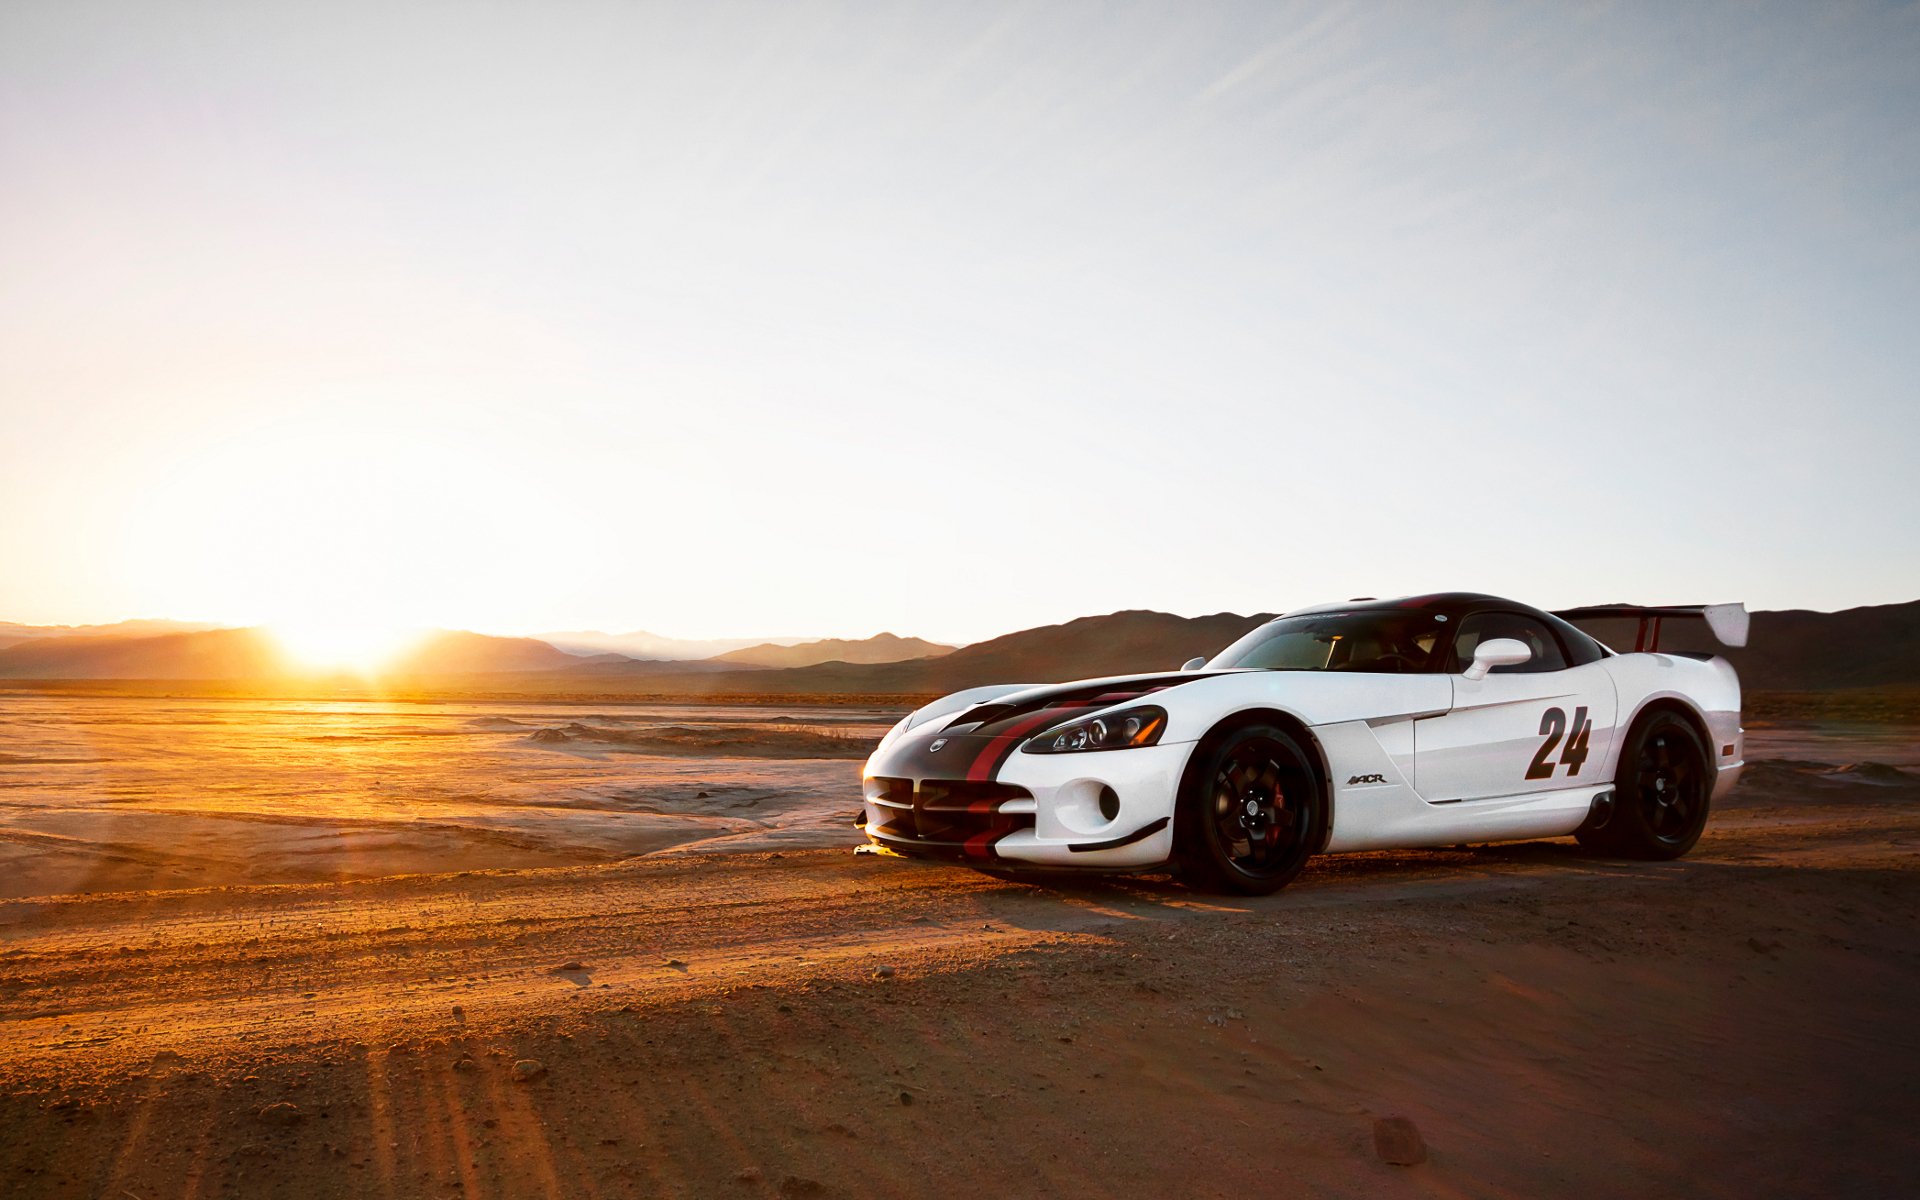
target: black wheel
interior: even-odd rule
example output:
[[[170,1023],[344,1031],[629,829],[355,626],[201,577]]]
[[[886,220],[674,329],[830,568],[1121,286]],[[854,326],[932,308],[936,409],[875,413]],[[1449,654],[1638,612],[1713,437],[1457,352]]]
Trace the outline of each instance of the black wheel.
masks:
[[[1677,714],[1662,711],[1643,720],[1629,733],[1616,774],[1613,813],[1606,825],[1593,832],[1595,842],[1582,837],[1583,844],[1632,858],[1667,860],[1683,856],[1698,842],[1707,820],[1713,780],[1706,747],[1693,727]]]
[[[1177,812],[1182,878],[1199,889],[1255,895],[1271,893],[1286,885],[1300,872],[1319,839],[1322,816],[1320,785],[1309,755],[1290,733],[1272,726],[1250,725],[1230,731],[1202,754],[1187,777]]]

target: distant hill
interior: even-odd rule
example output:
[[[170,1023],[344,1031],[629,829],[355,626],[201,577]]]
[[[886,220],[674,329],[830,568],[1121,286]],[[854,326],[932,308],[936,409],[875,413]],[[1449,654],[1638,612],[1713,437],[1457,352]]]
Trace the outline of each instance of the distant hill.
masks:
[[[279,645],[260,629],[219,629],[152,636],[67,636],[39,638],[0,650],[0,678],[31,679],[153,679],[218,680],[268,678],[288,674],[290,667]]]
[[[800,642],[802,638],[770,638],[680,639],[639,631],[612,634],[596,631],[564,631],[536,635],[538,639],[571,654],[587,656],[611,653],[638,660],[699,660],[761,644],[784,646]]]
[[[143,636],[211,630],[221,627],[214,624],[156,619],[132,619],[109,624],[39,626],[0,621],[0,647],[46,638]]]
[[[441,631],[432,635],[423,643],[387,668],[387,673],[406,676],[434,676],[559,670],[580,665],[581,659],[538,639],[519,637],[499,637],[459,631]]]
[[[830,662],[865,664],[888,663],[939,657],[953,653],[956,648],[913,637],[901,637],[884,632],[866,639],[856,640],[828,639],[788,646],[766,643],[712,656],[711,662],[781,668],[805,667]]]
[[[47,637],[0,648],[0,679],[260,680],[321,674],[292,661],[269,632],[259,629],[220,629],[150,636]],[[389,668],[392,674],[412,677],[554,671],[580,665],[582,660],[535,639],[494,637],[466,632],[437,632]]]
[[[617,655],[601,655],[574,661],[563,673],[566,678],[584,680],[601,677],[618,678],[637,676],[673,676],[763,672],[770,669],[741,664],[725,663],[707,659],[688,660],[632,659]]]
[[[1813,691],[1920,684],[1920,600],[1907,603],[1857,608],[1830,613],[1796,610],[1753,613],[1747,650],[1720,650],[1735,666],[1746,690]]]
[[[1192,618],[1145,610],[1128,610],[1025,630],[961,648],[935,661],[894,664],[886,669],[903,676],[915,675],[945,687],[955,688],[1000,681],[1050,682],[1139,672],[1174,670],[1191,657],[1212,655],[1273,615],[1221,613]]]
[[[1191,618],[1149,611],[1126,611],[1017,632],[958,649],[939,657],[888,663],[827,662],[805,667],[666,677],[640,662],[595,673],[599,679],[632,691],[684,692],[691,694],[935,694],[993,682],[1050,682],[1104,675],[1175,669],[1190,657],[1213,654],[1269,616],[1225,614]]]

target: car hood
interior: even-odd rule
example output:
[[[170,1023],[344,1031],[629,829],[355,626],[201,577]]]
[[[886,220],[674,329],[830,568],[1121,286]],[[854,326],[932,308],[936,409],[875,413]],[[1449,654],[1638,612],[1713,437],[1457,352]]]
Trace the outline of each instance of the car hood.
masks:
[[[869,762],[868,775],[918,779],[932,778],[990,780],[1019,745],[1040,732],[1109,707],[1135,702],[1148,703],[1174,689],[1227,673],[1201,671],[1109,677],[1061,684],[1039,685],[1002,695],[910,729]]]
[[[1222,671],[1191,671],[1183,672],[1119,676],[1035,686],[1014,692],[962,711],[944,723],[945,729],[968,734],[997,735],[1041,712],[1061,712],[1058,723],[1078,714],[1137,700],[1151,703],[1150,696],[1231,672]]]

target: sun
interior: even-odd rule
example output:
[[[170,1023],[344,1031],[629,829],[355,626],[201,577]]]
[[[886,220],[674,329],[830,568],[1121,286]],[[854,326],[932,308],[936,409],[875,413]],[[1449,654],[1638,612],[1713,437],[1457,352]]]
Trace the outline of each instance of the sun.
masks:
[[[371,674],[390,664],[422,639],[419,631],[384,625],[338,621],[301,621],[273,622],[270,629],[276,641],[296,664],[306,669]]]

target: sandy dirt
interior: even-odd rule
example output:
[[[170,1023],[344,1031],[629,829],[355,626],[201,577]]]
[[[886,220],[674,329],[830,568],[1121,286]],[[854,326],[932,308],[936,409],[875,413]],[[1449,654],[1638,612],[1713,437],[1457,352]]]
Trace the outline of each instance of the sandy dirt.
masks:
[[[481,704],[161,698],[0,693],[0,897],[372,878],[415,872],[600,863],[693,843],[707,849],[839,844],[858,805],[859,764],[898,712],[842,707]]]
[[[30,1197],[1249,1195],[1912,1195],[1919,1180],[1920,788],[1912,729],[1754,731],[1755,769],[1687,861],[1643,865],[1585,858],[1570,841],[1323,858],[1282,895],[1250,901],[1196,895],[1161,877],[1021,881],[852,853],[848,826],[833,846],[722,854],[696,850],[580,865],[469,870],[392,878],[44,897],[0,902],[0,1195]],[[1417,1129],[1426,1161],[1398,1167],[1381,1158],[1407,1141],[1392,1117]]]

